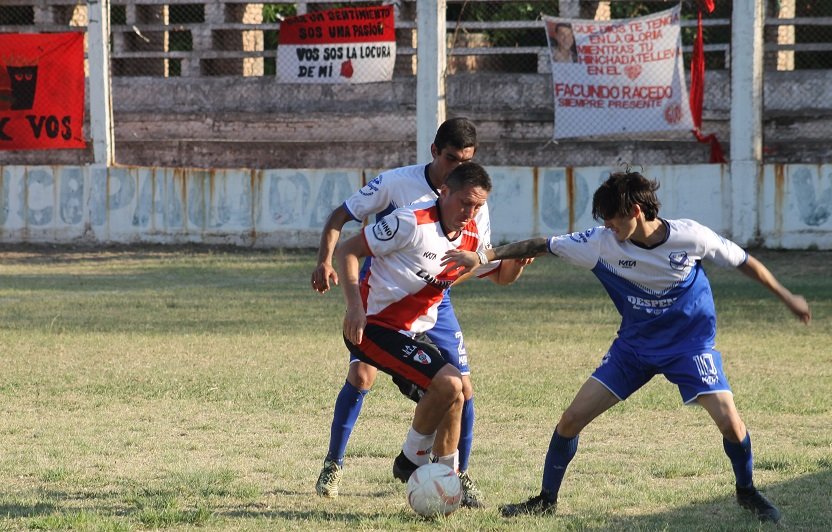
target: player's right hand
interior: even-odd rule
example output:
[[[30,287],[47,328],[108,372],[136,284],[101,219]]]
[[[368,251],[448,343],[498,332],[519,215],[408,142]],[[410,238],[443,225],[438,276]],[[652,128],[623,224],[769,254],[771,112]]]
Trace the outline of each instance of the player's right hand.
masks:
[[[331,264],[321,263],[317,267],[313,272],[311,278],[312,288],[322,294],[326,292],[331,288],[330,283],[338,286],[338,277],[337,273]]]

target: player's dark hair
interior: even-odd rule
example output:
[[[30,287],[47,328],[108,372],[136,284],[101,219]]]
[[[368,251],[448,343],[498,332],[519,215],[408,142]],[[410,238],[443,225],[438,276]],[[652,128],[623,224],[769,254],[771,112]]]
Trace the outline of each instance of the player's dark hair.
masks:
[[[655,193],[660,186],[657,181],[648,179],[638,172],[629,171],[613,173],[594,193],[592,204],[592,217],[597,220],[608,220],[618,216],[631,216],[635,205],[639,205],[647,221],[651,221],[656,218],[661,205]]]
[[[456,149],[460,150],[471,147],[477,148],[478,144],[476,128],[472,122],[466,118],[462,117],[449,119],[442,123],[438,129],[433,143],[436,147],[437,151],[441,152],[445,147],[450,146]]]
[[[488,173],[482,166],[474,162],[466,162],[457,166],[448,176],[445,183],[451,193],[455,192],[469,186],[482,188],[489,193],[492,188],[492,182]]]

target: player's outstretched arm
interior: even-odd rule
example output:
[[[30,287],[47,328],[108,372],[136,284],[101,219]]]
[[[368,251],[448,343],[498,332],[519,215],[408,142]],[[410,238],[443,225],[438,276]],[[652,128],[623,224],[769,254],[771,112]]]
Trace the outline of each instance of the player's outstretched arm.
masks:
[[[502,259],[530,259],[546,253],[548,249],[546,238],[534,238],[484,250],[486,262]],[[458,250],[449,250],[443,257],[441,264],[461,268],[461,274],[466,273],[480,265],[482,261],[477,253]]]
[[[496,273],[488,276],[493,282],[499,285],[508,285],[514,283],[522,274],[525,267],[533,262],[535,258],[527,258],[523,259],[507,259],[502,261],[500,266]]]
[[[337,285],[339,281],[338,274],[332,265],[333,254],[344,224],[353,219],[342,204],[332,211],[325,224],[321,236],[317,258],[317,265],[311,276],[312,288],[322,294],[330,290],[330,283]]]
[[[750,278],[758,282],[767,288],[781,300],[799,320],[808,325],[811,320],[811,312],[808,304],[803,296],[793,294],[781,284],[775,277],[761,262],[749,254],[747,261],[738,267],[741,272]]]
[[[338,271],[343,281],[342,287],[346,304],[346,309],[343,324],[343,331],[346,338],[355,345],[360,344],[363,338],[363,331],[366,325],[366,314],[360,292],[359,285],[359,262],[360,258],[371,255],[363,236],[359,234],[342,243],[336,250],[336,254],[338,266]]]

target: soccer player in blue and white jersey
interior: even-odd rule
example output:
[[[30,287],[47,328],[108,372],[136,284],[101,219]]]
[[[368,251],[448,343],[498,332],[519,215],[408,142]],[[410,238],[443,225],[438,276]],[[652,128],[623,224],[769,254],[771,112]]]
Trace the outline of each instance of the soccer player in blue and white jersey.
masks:
[[[383,172],[351,196],[331,213],[322,232],[316,266],[311,279],[313,289],[323,294],[339,281],[337,273],[332,266],[332,257],[343,226],[349,221],[361,221],[375,213],[377,221],[397,208],[437,199],[441,187],[452,170],[473,158],[477,148],[477,137],[475,125],[465,118],[452,118],[440,125],[431,148],[432,163],[397,168]],[[463,494],[462,505],[469,507],[481,507],[481,495],[467,471],[473,441],[474,401],[467,351],[460,326],[454,312],[449,293],[447,291],[438,310],[437,324],[427,333],[431,340],[441,351],[444,358],[462,373],[464,401],[461,422],[461,436],[459,440],[459,471]],[[316,485],[318,495],[330,498],[337,497],[347,443],[362,407],[364,398],[374,383],[377,372],[376,368],[351,355],[347,378],[336,399],[331,429],[329,449]],[[490,245],[490,222],[487,203],[477,213],[476,220],[486,247]],[[365,262],[361,275],[366,274],[370,262]]]
[[[529,257],[550,253],[580,267],[590,269],[602,283],[623,319],[616,338],[590,378],[585,382],[557,424],[547,452],[540,494],[521,503],[501,507],[503,516],[554,513],[560,488],[567,466],[576,454],[579,432],[595,418],[636,391],[659,373],[678,386],[684,404],[701,404],[723,435],[723,446],[735,472],[737,503],[753,512],[762,521],[779,521],[781,512],[754,487],[752,476],[752,453],[750,435],[738,413],[722,365],[721,353],[715,349],[716,317],[711,288],[701,262],[704,258],[724,267],[733,267],[770,290],[803,322],[808,324],[812,317],[806,300],[783,287],[765,266],[734,243],[691,219],[672,220],[659,218],[658,184],[635,172],[614,173],[593,195],[592,214],[605,225],[574,234],[526,240],[487,250],[482,260],[475,254],[450,250],[443,264],[473,268],[483,260]]]

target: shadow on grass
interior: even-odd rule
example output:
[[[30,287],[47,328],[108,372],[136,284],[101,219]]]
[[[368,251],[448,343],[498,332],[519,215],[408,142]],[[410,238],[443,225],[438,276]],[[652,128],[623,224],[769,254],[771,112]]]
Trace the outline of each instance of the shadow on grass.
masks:
[[[5,518],[13,518],[32,517],[52,514],[56,512],[57,508],[56,504],[45,502],[39,502],[31,504],[7,502],[0,502],[0,517]]]
[[[590,516],[561,513],[551,517],[522,517],[497,521],[497,528],[517,529],[588,530],[671,530],[710,531],[763,530],[785,528],[790,530],[823,531],[832,530],[832,506],[830,499],[832,492],[832,469],[806,475],[791,481],[766,485],[761,491],[779,507],[783,516],[778,527],[768,523],[761,523],[748,511],[738,506],[733,493],[707,499],[668,511],[645,515],[616,515],[612,512],[594,514]],[[351,511],[326,510],[329,501],[321,500],[318,509],[299,510],[272,508],[261,511],[232,511],[218,514],[227,517],[280,520],[326,524],[364,524],[373,515]],[[476,527],[477,515],[482,513],[482,519],[487,519],[489,530],[494,528],[493,516],[499,503],[495,500],[489,510],[467,512],[462,516],[452,516],[450,520],[474,518],[472,526]],[[399,514],[393,513],[376,517],[398,520]]]
[[[723,531],[776,529],[773,525],[759,523],[750,513],[737,505],[732,493],[666,511],[647,515],[625,516],[601,512],[590,515],[577,515],[564,512],[552,517],[525,517],[495,520],[497,501],[487,510],[469,511],[450,517],[450,523],[476,528],[478,522],[490,529],[603,530],[693,530]],[[207,517],[241,522],[234,526],[244,526],[244,522],[266,520],[265,528],[280,527],[282,523],[292,526],[303,524],[319,529],[345,525],[366,526],[369,520],[386,526],[411,528],[419,522],[410,520],[411,514],[399,511],[378,513],[333,507],[331,501],[315,498],[316,508],[286,508],[245,504],[235,508],[211,508],[209,504],[201,507]],[[832,469],[806,475],[791,481],[766,485],[763,491],[783,512],[780,528],[811,531],[832,530],[832,505],[829,500],[832,489]],[[139,522],[144,518],[143,510],[136,504],[114,509],[122,504],[121,497],[115,493],[92,497],[87,493],[52,492],[41,494],[47,499],[61,501],[60,505],[50,502],[12,503],[7,496],[0,498],[0,516],[6,519],[17,519],[53,517],[60,518],[77,514],[81,509],[71,502],[83,500],[94,504],[83,504],[83,510],[104,518],[116,518]],[[352,497],[358,506],[364,499],[390,495],[366,492]],[[294,497],[309,497],[308,493],[280,490],[274,494]],[[174,519],[169,525],[188,524]],[[191,508],[178,508],[179,512],[188,513]]]

